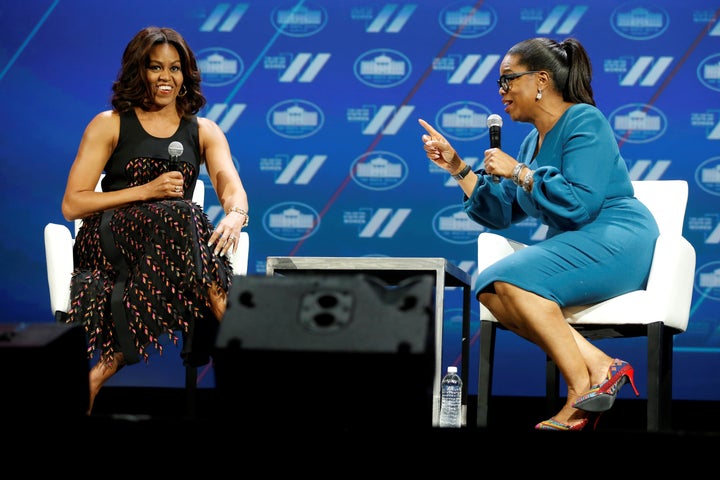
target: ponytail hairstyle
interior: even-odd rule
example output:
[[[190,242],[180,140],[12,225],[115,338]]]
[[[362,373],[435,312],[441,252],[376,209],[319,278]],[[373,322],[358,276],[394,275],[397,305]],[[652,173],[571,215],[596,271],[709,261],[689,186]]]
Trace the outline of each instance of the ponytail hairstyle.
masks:
[[[591,85],[592,75],[592,66],[587,52],[580,42],[572,37],[559,42],[549,38],[540,37],[526,40],[511,47],[507,54],[517,56],[519,63],[526,66],[528,70],[547,71],[550,75],[554,89],[562,93],[563,100],[573,103],[583,103],[596,106]]]

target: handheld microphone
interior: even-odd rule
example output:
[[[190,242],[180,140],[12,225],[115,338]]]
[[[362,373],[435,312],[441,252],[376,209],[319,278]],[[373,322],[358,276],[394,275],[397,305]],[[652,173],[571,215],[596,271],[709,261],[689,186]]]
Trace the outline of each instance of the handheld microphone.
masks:
[[[496,114],[492,114],[487,117],[487,126],[489,130],[490,142],[490,148],[501,148],[501,129],[503,122],[502,118]],[[498,175],[492,175],[492,179],[494,183],[499,183],[501,179]]]
[[[170,156],[169,167],[169,171],[181,171],[180,166],[180,161],[179,159],[183,152],[184,148],[182,144],[178,141],[174,141],[169,144],[168,148],[168,152]]]

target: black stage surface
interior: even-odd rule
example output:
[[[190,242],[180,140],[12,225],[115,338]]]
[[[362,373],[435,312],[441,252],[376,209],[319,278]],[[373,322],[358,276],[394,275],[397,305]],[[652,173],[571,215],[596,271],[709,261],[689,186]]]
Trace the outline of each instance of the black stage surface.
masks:
[[[643,400],[619,399],[611,410],[603,415],[597,429],[578,432],[534,431],[533,425],[544,418],[544,399],[532,397],[493,397],[490,425],[486,428],[443,429],[402,425],[364,425],[351,428],[336,426],[330,420],[320,420],[321,425],[281,423],[269,418],[262,422],[251,412],[230,412],[220,408],[216,389],[200,388],[196,394],[193,413],[188,410],[186,391],[180,388],[105,387],[97,397],[93,415],[5,414],[3,458],[10,463],[23,466],[24,472],[82,473],[84,478],[105,475],[96,469],[107,469],[111,477],[127,473],[137,477],[153,473],[218,476],[228,474],[257,478],[307,474],[329,478],[398,475],[402,477],[435,475],[455,455],[458,470],[479,475],[501,471],[508,475],[527,474],[595,475],[605,472],[620,477],[661,473],[681,467],[689,473],[718,468],[714,453],[720,444],[720,402],[674,401],[672,431],[647,433],[644,427],[645,405]],[[290,391],[286,401],[294,401]]]

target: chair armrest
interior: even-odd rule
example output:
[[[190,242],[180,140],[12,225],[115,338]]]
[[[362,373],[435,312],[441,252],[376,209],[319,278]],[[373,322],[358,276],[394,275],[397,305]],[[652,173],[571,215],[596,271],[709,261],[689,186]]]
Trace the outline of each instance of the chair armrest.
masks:
[[[70,286],[72,274],[74,268],[73,257],[73,239],[69,228],[63,225],[48,222],[44,229],[44,240],[48,283],[50,295],[50,303],[53,314],[57,312],[67,312],[70,300]]]
[[[247,275],[249,259],[249,234],[245,231],[241,231],[238,241],[237,249],[235,253],[227,253],[232,266],[234,275]]]

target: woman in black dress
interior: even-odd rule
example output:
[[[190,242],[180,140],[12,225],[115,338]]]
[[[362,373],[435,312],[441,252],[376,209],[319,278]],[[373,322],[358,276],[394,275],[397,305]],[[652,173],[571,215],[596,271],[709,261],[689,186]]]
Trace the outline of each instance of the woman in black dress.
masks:
[[[226,296],[234,273],[226,254],[237,249],[237,238],[249,219],[247,195],[233,162],[227,138],[214,121],[196,115],[206,102],[200,88],[201,77],[194,54],[178,31],[167,28],[149,27],[138,32],[125,48],[119,73],[113,85],[112,110],[101,112],[87,125],[70,171],[62,204],[63,215],[68,221],[83,219],[74,247],[75,270],[73,274],[68,322],[83,324],[88,335],[88,356],[100,355],[89,372],[90,400],[88,414],[102,385],[123,366],[148,359],[148,347],[162,351],[164,338],[177,342],[182,337],[184,362],[198,365],[208,362],[214,330],[225,312]],[[203,162],[225,213],[215,229],[200,206],[190,201]],[[170,162],[169,145],[178,141],[183,148],[171,152],[180,162]],[[103,171],[102,193],[94,189]]]

